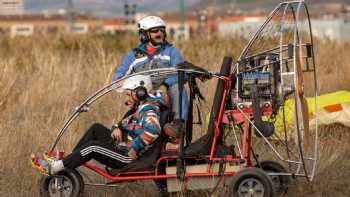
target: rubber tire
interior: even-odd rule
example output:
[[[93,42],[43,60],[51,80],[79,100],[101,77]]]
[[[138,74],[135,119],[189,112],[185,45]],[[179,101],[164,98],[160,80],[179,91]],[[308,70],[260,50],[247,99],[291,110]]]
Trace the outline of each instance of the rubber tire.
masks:
[[[241,183],[247,179],[253,178],[254,179],[258,181],[262,184],[264,188],[264,192],[263,197],[272,197],[273,193],[272,182],[268,175],[262,170],[258,168],[252,167],[254,168],[249,168],[241,170],[237,174],[233,175],[231,182],[229,186],[229,196],[232,197],[239,197],[238,193],[237,192]]]
[[[66,170],[59,172],[57,175],[53,176],[43,176],[40,181],[40,196],[43,197],[50,197],[49,187],[52,180],[53,181],[54,180],[56,176],[63,176],[64,178],[69,180],[72,184],[72,191],[71,195],[68,196],[71,197],[78,197],[83,196],[84,186],[84,182],[82,176],[75,170],[66,169]]]
[[[265,161],[260,162],[261,169],[265,171],[266,172],[286,173],[288,172],[281,164],[275,161],[267,160],[263,160]],[[273,189],[276,194],[285,193],[288,191],[288,187],[291,181],[290,176],[284,176],[280,175],[279,178],[279,187],[274,186],[275,180],[273,177],[270,177],[272,181],[273,185]]]

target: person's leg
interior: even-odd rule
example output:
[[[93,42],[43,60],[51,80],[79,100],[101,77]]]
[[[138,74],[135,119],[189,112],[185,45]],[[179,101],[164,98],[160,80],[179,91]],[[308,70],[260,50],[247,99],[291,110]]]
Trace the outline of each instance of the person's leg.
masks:
[[[73,150],[73,152],[88,143],[92,141],[94,141],[107,142],[112,140],[111,136],[111,132],[112,132],[108,127],[107,129],[104,125],[97,123],[95,123],[88,129],[84,135],[79,141]]]
[[[61,160],[49,159],[39,159],[33,156],[32,160],[32,164],[43,173],[51,174],[55,174],[65,168],[73,169],[83,164],[92,159],[95,159],[100,162],[111,167],[116,168],[122,167],[126,164],[131,162],[131,158],[127,157],[127,151],[116,150],[115,146],[115,142],[110,135],[111,131],[107,128],[100,124],[93,124],[88,130],[71,153]]]
[[[78,148],[69,155],[63,159],[63,164],[65,168],[73,169],[82,165],[92,159],[94,159],[107,166],[115,168],[119,168],[131,162],[133,159],[125,155],[125,151],[120,151],[115,149],[114,143],[108,142],[103,143],[99,141],[90,141],[83,146]]]

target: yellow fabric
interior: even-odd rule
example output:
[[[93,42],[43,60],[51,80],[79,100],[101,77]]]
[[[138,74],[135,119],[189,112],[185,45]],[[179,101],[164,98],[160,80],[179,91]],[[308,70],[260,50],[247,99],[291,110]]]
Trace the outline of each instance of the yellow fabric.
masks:
[[[318,124],[321,125],[323,124],[340,123],[350,127],[350,91],[337,91],[337,92],[321,95],[317,97],[318,115]],[[295,108],[293,99],[288,99],[290,100],[285,101],[284,109],[285,119],[287,130],[293,130],[292,128],[295,126],[294,121],[294,112]],[[310,124],[311,129],[315,127],[315,98],[307,98],[309,114]],[[281,107],[276,117],[275,126],[277,134],[283,134],[284,130],[283,119],[283,110]],[[342,110],[337,112],[328,112],[323,108],[335,104],[342,104]],[[208,125],[209,121],[209,115],[211,114],[206,114],[205,119],[205,124]]]
[[[350,91],[338,91],[332,93],[321,95],[317,97],[318,115],[318,125],[336,123],[341,123],[347,126],[350,126]],[[285,102],[285,110],[286,122],[287,126],[291,126],[294,122],[294,99],[290,99]],[[315,126],[316,121],[315,120],[315,98],[311,97],[312,98],[307,98],[309,114],[310,118],[310,124],[311,128]],[[338,112],[327,112],[324,108],[331,105],[335,105],[336,104],[342,104],[342,110]],[[279,130],[283,129],[282,108],[278,114],[275,125]]]
[[[350,92],[348,91],[337,91],[337,92],[326,94],[317,97],[317,105],[321,108],[331,105],[336,104],[341,104],[350,103]],[[314,98],[307,98],[309,110],[310,113],[313,113],[315,108]]]

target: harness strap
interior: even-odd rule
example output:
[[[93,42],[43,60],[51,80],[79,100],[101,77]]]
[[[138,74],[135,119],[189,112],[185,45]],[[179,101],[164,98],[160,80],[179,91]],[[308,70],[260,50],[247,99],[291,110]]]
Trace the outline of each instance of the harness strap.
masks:
[[[148,56],[148,54],[144,51],[139,48],[135,48],[131,51],[133,51],[136,59],[146,56]]]

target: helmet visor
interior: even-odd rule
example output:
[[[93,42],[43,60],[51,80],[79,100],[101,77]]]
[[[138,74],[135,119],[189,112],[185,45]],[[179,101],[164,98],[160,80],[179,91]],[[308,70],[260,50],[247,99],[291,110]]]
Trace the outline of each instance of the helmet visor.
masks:
[[[151,33],[156,33],[160,32],[165,33],[165,27],[156,27],[152,28],[148,31]]]

